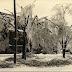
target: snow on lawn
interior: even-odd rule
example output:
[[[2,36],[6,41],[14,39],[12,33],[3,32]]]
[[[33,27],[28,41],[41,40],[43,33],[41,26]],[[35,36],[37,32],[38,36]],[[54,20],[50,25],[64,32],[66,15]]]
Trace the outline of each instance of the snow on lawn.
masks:
[[[13,56],[13,54],[0,54],[0,61],[3,61],[8,58]]]
[[[54,64],[57,64],[57,62],[60,62],[64,64],[67,59],[71,59],[72,60],[72,55],[69,54],[66,54],[66,58],[65,59],[62,57],[62,54],[34,54],[27,57],[27,60],[26,61],[22,59],[21,59],[21,55],[19,55],[19,56],[17,55],[18,57],[17,57],[17,61],[19,61],[19,64],[17,63],[16,65],[14,64],[13,68],[10,68],[8,67],[8,68],[5,68],[3,69],[3,68],[0,68],[0,71],[72,71],[72,65],[56,66],[56,65],[55,66],[44,66],[43,67],[40,65],[40,67],[39,66],[31,66],[31,63],[33,63],[33,61],[34,61],[34,64],[32,64],[32,65],[37,64],[41,62],[43,63],[43,62],[49,62],[50,63],[52,62],[52,64],[54,63]],[[6,56],[4,54],[3,57],[5,56],[6,57],[7,56],[7,57],[9,57],[9,58],[13,58],[13,55],[8,55],[8,56],[6,55]],[[58,60],[62,60],[62,62]],[[26,64],[30,64],[30,65],[26,65]],[[51,61],[51,62],[48,61]],[[12,60],[14,60],[12,59]],[[39,61],[37,62],[37,61]],[[56,61],[58,61],[56,62]],[[8,58],[7,58],[8,59]],[[19,59],[18,59],[19,58]],[[11,61],[11,60],[10,60]],[[33,61],[32,60],[33,60]],[[34,60],[35,60],[35,61]],[[64,62],[63,62],[64,61]],[[55,63],[54,62],[55,62]],[[58,64],[59,64],[59,63]]]
[[[21,67],[21,66],[25,68],[25,66],[28,67],[42,67],[40,68],[44,67],[42,68],[47,67],[58,67],[67,65],[71,65],[72,63],[72,56],[70,54],[66,54],[66,58],[64,58],[63,59],[62,54],[27,54],[27,59],[26,60],[22,59],[22,54],[17,54],[17,64],[14,64],[13,62],[14,58],[13,60],[13,54],[6,54],[8,55],[5,54],[1,55],[0,56],[0,60],[2,57],[2,61],[1,59],[2,63],[0,63],[0,69],[1,67],[2,66],[2,68],[5,68],[4,64],[5,66],[7,64],[6,68],[11,68],[9,67],[16,68]],[[4,65],[2,65],[2,64],[3,64]],[[8,64],[9,64],[9,65],[8,66]],[[11,66],[11,64],[12,64],[12,65]]]
[[[17,55],[17,63],[19,63],[19,65],[24,65],[28,66],[32,67],[30,66],[36,67],[40,67],[53,66],[59,66],[68,65],[72,63],[72,58],[71,60],[72,57],[70,55],[66,55],[66,58],[64,58],[63,59],[62,54],[27,54],[27,56],[26,60],[22,59],[21,56],[22,55]],[[10,63],[11,61],[12,63],[14,59],[12,58],[14,57],[9,57],[11,58],[8,58],[4,61]]]
[[[35,60],[44,61],[49,61],[53,59],[60,59],[65,60],[69,58],[70,57],[72,57],[72,55],[68,54],[67,53],[64,59],[62,54],[34,54],[35,56],[34,60],[35,58]]]

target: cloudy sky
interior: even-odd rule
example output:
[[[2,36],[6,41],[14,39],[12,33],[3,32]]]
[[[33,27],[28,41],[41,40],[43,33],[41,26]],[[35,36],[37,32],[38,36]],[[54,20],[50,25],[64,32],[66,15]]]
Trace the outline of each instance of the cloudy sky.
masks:
[[[35,4],[34,2],[35,6],[33,9],[33,16],[38,15],[39,17],[40,18],[44,16],[48,16],[50,18],[54,13],[52,10],[53,7],[57,4],[65,4],[72,3],[72,0],[36,0]],[[6,9],[10,11],[13,12],[13,0],[0,0],[0,12],[3,12],[10,13],[7,11],[3,9]],[[24,6],[23,7],[29,4],[32,4],[34,0],[16,0],[16,12],[20,12],[20,8],[18,7],[20,6]],[[72,16],[70,15],[66,15],[66,19],[70,26],[71,23],[72,25]],[[18,5],[19,5],[19,6],[18,6]]]

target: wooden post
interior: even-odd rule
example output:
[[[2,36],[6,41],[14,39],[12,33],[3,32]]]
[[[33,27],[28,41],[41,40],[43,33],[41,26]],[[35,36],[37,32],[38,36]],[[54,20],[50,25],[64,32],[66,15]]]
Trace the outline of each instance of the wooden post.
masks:
[[[15,0],[14,1],[14,18],[15,30],[15,45],[14,56],[14,63],[16,63],[16,54],[17,42],[17,38],[16,40],[17,34],[17,29],[16,18],[16,4],[15,6],[16,2]]]

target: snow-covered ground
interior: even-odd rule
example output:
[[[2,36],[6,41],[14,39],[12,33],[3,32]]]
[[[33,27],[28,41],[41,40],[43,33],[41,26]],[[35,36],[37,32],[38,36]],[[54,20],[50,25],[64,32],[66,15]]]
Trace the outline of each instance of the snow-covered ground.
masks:
[[[13,54],[0,54],[0,61],[4,61],[5,59],[13,56]]]
[[[72,65],[70,65],[62,67],[38,67],[40,68],[36,67],[30,67],[26,66],[22,65],[24,66],[19,66],[15,68],[1,68],[0,71],[72,71]]]
[[[36,67],[31,67],[24,65],[19,65],[21,66],[17,66],[14,68],[0,68],[0,71],[72,71],[72,65],[68,65],[60,67],[38,67],[40,68]],[[63,59],[62,56],[62,54],[56,54],[58,55],[54,54],[35,54],[35,57],[37,57],[37,60],[47,61],[50,60],[55,59],[53,58]],[[0,61],[6,60],[5,59],[13,56],[13,54],[0,54]],[[72,55],[68,54],[67,53],[66,58],[69,56],[71,56],[72,58]],[[33,59],[34,59],[34,58],[33,57]]]
[[[0,61],[4,61],[6,59],[10,57],[13,57],[15,55],[13,54],[0,54]],[[18,54],[16,55],[22,55],[20,54],[22,53]]]

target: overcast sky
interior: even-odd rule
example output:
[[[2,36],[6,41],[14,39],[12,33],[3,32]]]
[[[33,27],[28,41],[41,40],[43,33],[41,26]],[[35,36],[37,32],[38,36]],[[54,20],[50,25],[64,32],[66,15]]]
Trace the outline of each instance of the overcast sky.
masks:
[[[47,16],[50,18],[53,15],[54,12],[52,11],[52,9],[56,4],[65,4],[65,3],[72,3],[72,0],[36,0],[36,2],[34,3],[35,4],[35,7],[33,8],[33,16],[38,15],[40,19],[40,17]],[[10,11],[13,12],[13,0],[0,0],[0,12],[6,12],[6,13],[10,13],[7,11],[3,9],[6,9]],[[20,6],[23,6],[23,7],[29,4],[32,4],[34,0],[16,0],[16,12],[20,12],[20,8],[18,7],[18,5]],[[72,24],[72,16],[69,15],[68,14],[66,19],[68,21],[69,24]],[[17,4],[19,4],[17,5]]]

